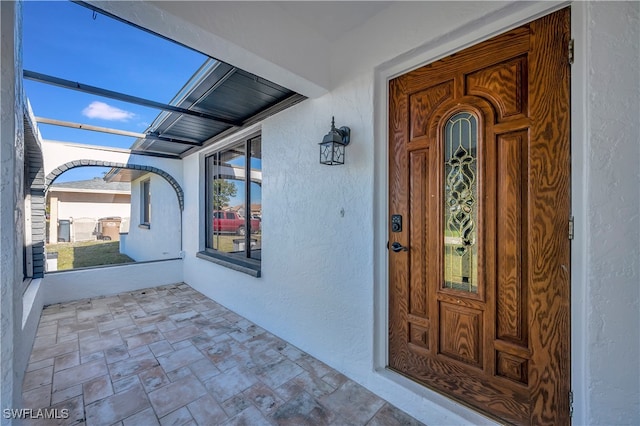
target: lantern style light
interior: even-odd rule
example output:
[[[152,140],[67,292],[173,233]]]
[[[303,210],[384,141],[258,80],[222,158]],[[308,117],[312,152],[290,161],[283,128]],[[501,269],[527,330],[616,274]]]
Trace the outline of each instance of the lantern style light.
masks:
[[[350,128],[345,126],[336,129],[335,124],[334,117],[332,117],[331,129],[324,137],[320,144],[320,163],[327,165],[340,165],[344,164],[345,156],[345,147],[350,143]]]

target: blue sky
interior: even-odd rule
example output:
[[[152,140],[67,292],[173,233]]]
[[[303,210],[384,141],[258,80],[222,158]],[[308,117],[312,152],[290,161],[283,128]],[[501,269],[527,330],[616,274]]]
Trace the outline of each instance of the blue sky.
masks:
[[[90,9],[65,1],[25,1],[23,5],[23,65],[24,69],[164,103],[168,103],[204,62],[206,56],[129,25],[100,14],[95,15]],[[36,116],[143,133],[161,111],[24,79],[24,88]],[[39,128],[44,139],[129,148],[135,138],[41,124]],[[72,170],[61,175],[58,181],[81,180],[101,175],[102,169],[85,167]]]

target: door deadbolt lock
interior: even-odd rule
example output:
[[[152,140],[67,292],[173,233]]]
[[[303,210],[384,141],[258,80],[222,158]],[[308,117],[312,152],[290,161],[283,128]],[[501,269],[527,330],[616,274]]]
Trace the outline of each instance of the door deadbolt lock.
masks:
[[[400,232],[402,232],[402,216],[400,215],[392,215],[391,218],[391,231],[395,233]]]

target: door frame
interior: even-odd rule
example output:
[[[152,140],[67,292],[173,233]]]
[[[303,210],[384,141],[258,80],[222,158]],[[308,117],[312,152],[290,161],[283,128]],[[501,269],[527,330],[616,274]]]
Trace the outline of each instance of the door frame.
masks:
[[[555,1],[551,2],[538,2],[526,5],[510,4],[492,15],[477,21],[463,29],[458,29],[434,42],[429,42],[407,54],[401,55],[377,68],[374,77],[374,290],[373,366],[376,373],[415,394],[421,404],[433,414],[451,422],[451,414],[471,423],[492,423],[490,419],[478,412],[386,368],[388,364],[388,293],[389,279],[387,242],[388,238],[388,171],[388,119],[389,107],[388,86],[389,80],[546,15],[571,5],[571,36],[575,41],[575,60],[571,69],[571,128],[571,210],[575,218],[575,236],[571,244],[571,281],[570,285],[571,329],[571,386],[574,398],[572,423],[579,424],[583,423],[587,413],[587,398],[585,372],[587,357],[586,326],[587,322],[585,281],[587,264],[585,218],[579,215],[585,211],[586,189],[581,183],[587,161],[587,153],[584,148],[585,132],[588,117],[585,110],[587,73],[585,44],[587,19],[586,5],[580,2]]]

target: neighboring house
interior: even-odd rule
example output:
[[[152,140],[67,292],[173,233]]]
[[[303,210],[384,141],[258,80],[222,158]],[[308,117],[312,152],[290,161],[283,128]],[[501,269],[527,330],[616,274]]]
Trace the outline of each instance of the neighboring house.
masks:
[[[120,221],[120,232],[128,232],[131,198],[131,185],[127,182],[108,182],[101,178],[97,177],[88,180],[53,183],[48,190],[47,203],[49,207],[49,220],[47,233],[49,242],[53,243],[61,241],[84,241],[97,239],[100,235],[100,218],[117,217]],[[65,235],[59,235],[59,220],[64,221],[65,226],[69,226]]]
[[[637,424],[640,417],[640,193],[640,121],[640,4],[636,2],[199,2],[90,2],[118,17],[254,73],[254,77],[231,70],[224,77],[245,79],[223,98],[235,106],[271,97],[252,96],[248,88],[265,84],[285,96],[302,95],[292,107],[262,111],[219,126],[215,135],[198,134],[200,126],[174,126],[173,138],[200,142],[189,146],[147,140],[129,152],[42,142],[24,106],[21,89],[20,8],[13,2],[0,2],[2,25],[2,130],[0,210],[2,299],[1,386],[2,408],[20,407],[22,380],[42,305],[182,281],[340,371],[427,424],[494,424],[487,412],[502,423],[543,424]],[[87,165],[130,168],[158,173],[173,189],[151,197],[151,206],[130,227],[155,232],[156,205],[180,208],[180,222],[162,224],[181,231],[181,259],[42,276],[36,269],[41,236],[44,208],[40,203],[49,182],[65,168]],[[255,258],[247,245],[241,253],[223,253],[210,243],[215,181],[225,177],[219,167],[240,156],[245,164],[261,163],[260,190],[246,190],[246,205],[261,204],[261,258]],[[318,163],[318,144],[327,132],[332,118],[352,130],[344,166],[327,167]],[[186,109],[225,84],[225,80],[184,96]],[[471,135],[447,153],[444,141],[453,134]],[[453,255],[462,259],[451,273],[442,267]],[[143,176],[133,181],[133,192],[142,187]],[[245,184],[251,188],[252,171],[245,171]],[[462,188],[479,180],[481,189]]]
[[[251,204],[251,216],[255,218],[260,217],[262,212],[262,208],[261,204]],[[246,210],[244,204],[240,205],[238,205],[231,207],[227,209],[238,213],[239,215],[244,216],[246,215]]]

